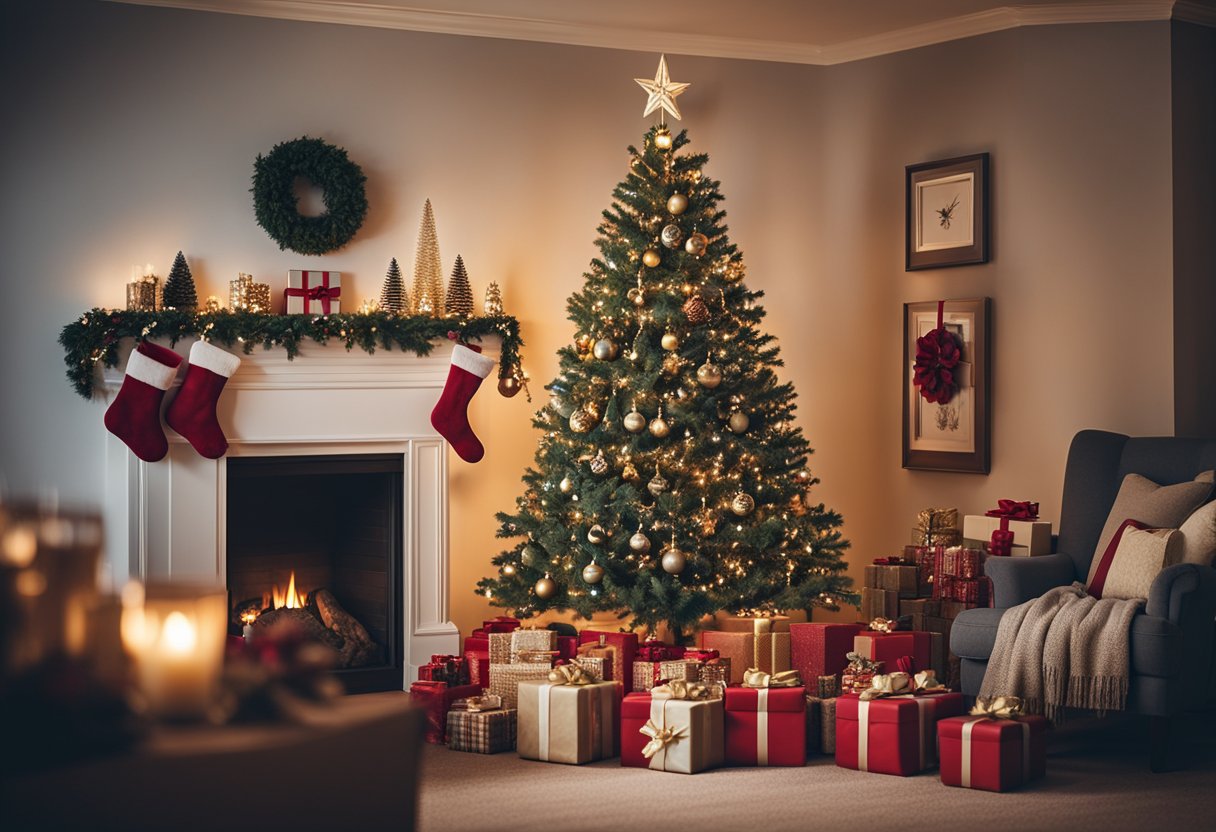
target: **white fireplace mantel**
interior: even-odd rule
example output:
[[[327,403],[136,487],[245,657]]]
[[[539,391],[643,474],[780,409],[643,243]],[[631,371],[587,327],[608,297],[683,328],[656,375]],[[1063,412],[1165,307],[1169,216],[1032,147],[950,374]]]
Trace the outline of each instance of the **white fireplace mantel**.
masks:
[[[456,654],[460,635],[449,617],[448,487],[446,442],[430,426],[429,416],[447,377],[452,349],[451,343],[438,344],[428,357],[381,349],[372,355],[333,342],[325,346],[306,341],[291,362],[282,349],[264,350],[259,345],[230,379],[220,399],[218,417],[230,445],[227,457],[392,453],[403,456],[403,612],[406,685],[432,654]],[[170,452],[156,464],[139,461],[119,439],[106,432],[106,523],[112,575],[117,585],[134,576],[149,581],[225,583],[227,461],[201,458],[185,440],[166,427]],[[115,393],[122,380],[122,367],[105,374],[107,392]],[[497,360],[499,341],[491,338],[485,353]],[[299,522],[299,517],[266,517],[265,523]],[[185,356],[190,345],[187,341],[176,348]]]

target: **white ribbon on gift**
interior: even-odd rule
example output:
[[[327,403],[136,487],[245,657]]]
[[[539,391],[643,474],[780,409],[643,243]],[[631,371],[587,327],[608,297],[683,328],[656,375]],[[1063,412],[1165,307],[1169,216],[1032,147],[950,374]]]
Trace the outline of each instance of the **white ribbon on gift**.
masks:
[[[930,745],[926,740],[926,735],[930,725],[936,726],[936,720],[930,723],[931,716],[935,711],[936,700],[932,697],[897,696],[884,699],[913,699],[918,705],[918,740],[920,769],[924,770],[936,757],[936,738],[932,745],[933,758],[930,758]],[[858,700],[858,771],[868,771],[869,715],[871,702],[880,700]]]
[[[972,784],[972,734],[975,724],[989,718],[981,716],[968,721],[962,726],[961,735],[961,765],[960,780],[962,787],[971,788]],[[1022,730],[1022,742],[1023,782],[1029,781],[1031,766],[1031,731],[1029,722],[1017,721]]]
[[[760,688],[756,690],[757,696],[757,766],[768,766],[768,708],[769,688]]]
[[[549,761],[550,739],[550,691],[556,685],[549,683],[538,686],[538,714],[539,760],[544,761]]]

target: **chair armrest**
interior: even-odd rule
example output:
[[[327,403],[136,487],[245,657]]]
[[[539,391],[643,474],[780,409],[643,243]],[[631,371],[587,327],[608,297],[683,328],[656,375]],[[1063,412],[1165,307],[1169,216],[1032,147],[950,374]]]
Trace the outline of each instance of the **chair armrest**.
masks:
[[[996,608],[1008,608],[1038,597],[1052,588],[1070,584],[1075,578],[1073,561],[1067,556],[1060,554],[1030,557],[988,557],[984,563],[985,573],[992,579],[994,596],[993,603]]]
[[[1210,609],[1216,606],[1216,571],[1212,567],[1183,563],[1168,567],[1158,574],[1151,586],[1145,610],[1146,614],[1164,618],[1176,624],[1181,624],[1191,605],[1197,603]],[[1213,617],[1208,613],[1207,618]]]

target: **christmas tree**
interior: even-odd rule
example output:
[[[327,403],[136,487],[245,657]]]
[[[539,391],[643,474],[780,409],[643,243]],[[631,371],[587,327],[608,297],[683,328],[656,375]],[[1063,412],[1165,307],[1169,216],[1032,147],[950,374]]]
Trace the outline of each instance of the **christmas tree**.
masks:
[[[503,303],[501,291],[499,285],[496,281],[492,281],[487,288],[483,306],[484,313],[488,316],[498,316],[503,314]]]
[[[667,625],[677,639],[685,637],[702,616],[721,610],[828,608],[855,601],[845,569],[839,514],[811,501],[808,490],[819,482],[807,467],[810,445],[792,421],[795,392],[774,373],[781,364],[773,337],[760,331],[762,294],[745,286],[743,256],[728,239],[718,183],[703,174],[707,155],[679,152],[689,143],[685,132],[673,136],[663,123],[647,132],[641,150],[630,147],[630,168],[599,228],[598,250],[581,290],[568,299],[569,319],[576,325],[573,343],[559,351],[560,375],[548,386],[552,399],[533,421],[542,432],[534,464],[524,475],[525,491],[513,513],[499,513],[500,535],[516,544],[493,559],[498,575],[481,581],[478,588],[492,603],[528,616],[550,609],[569,609],[584,617],[609,609],[631,617],[630,626]],[[664,62],[654,83],[675,116],[674,97],[684,86],[668,82]]]
[[[421,222],[415,264],[411,310],[416,314],[440,316],[443,312],[444,298],[441,261],[432,206],[428,198],[425,203],[423,217]]]
[[[392,258],[388,268],[382,288],[379,305],[381,310],[397,316],[408,314],[409,310],[408,299],[402,275],[396,259]]]
[[[457,255],[453,271],[447,287],[445,313],[449,317],[468,318],[473,315],[473,296],[466,269],[461,256]]]
[[[171,308],[183,311],[192,311],[196,309],[198,304],[196,289],[190,269],[183,254],[180,250],[176,256],[163,288],[163,303],[166,308]]]

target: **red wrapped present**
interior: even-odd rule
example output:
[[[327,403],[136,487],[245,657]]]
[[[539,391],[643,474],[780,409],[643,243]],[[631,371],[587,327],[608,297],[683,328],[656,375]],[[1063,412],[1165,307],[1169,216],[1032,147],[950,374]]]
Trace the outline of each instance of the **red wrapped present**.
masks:
[[[613,647],[613,665],[612,680],[629,685],[633,677],[633,664],[638,649],[639,641],[637,634],[633,633],[584,630],[579,633],[579,654],[584,654],[599,647]],[[590,652],[589,655],[594,656],[596,652]]]
[[[557,658],[563,660],[570,661],[577,657],[578,638],[574,636],[557,636]]]
[[[412,700],[423,706],[427,714],[427,723],[426,742],[445,745],[446,741],[447,714],[455,700],[481,695],[482,691],[480,687],[473,685],[450,686],[441,681],[417,681],[411,684],[409,692]]]
[[[848,664],[847,654],[853,650],[853,637],[864,629],[862,625],[838,623],[810,623],[790,624],[791,650],[791,668],[799,672],[803,680],[810,682],[823,676],[840,674]]]
[[[685,648],[681,646],[668,645],[657,639],[648,639],[640,645],[636,652],[635,661],[657,662],[674,661],[684,658]]]
[[[712,649],[690,648],[685,650],[684,654],[682,658],[687,661],[695,661],[706,662],[720,658],[720,654],[718,650]]]
[[[418,678],[422,681],[441,681],[451,686],[466,685],[470,684],[470,673],[468,664],[463,656],[445,655],[432,655],[429,663],[419,667]]]
[[[730,660],[730,684],[739,684],[742,680],[742,675],[745,670],[756,665],[756,639],[754,634],[748,632],[702,631],[699,635],[701,649],[718,651],[722,659]]]
[[[990,595],[989,589],[990,579],[984,576],[975,579],[953,578],[950,583],[948,600],[952,600],[964,603],[970,607],[983,606],[988,606]]]
[[[941,780],[944,785],[1001,792],[1010,790],[1045,775],[1046,753],[1045,733],[1049,722],[1041,716],[1021,716],[1009,718],[996,718],[972,715],[952,717],[938,722]]]
[[[482,629],[487,633],[497,632],[502,633],[508,633],[520,628],[522,623],[517,619],[509,616],[499,616],[493,619],[483,621]]]
[[[934,563],[935,581],[940,581],[942,576],[972,579],[979,577],[982,573],[982,553],[979,549],[955,546],[951,547],[937,547],[934,556]]]
[[[895,669],[900,658],[907,656],[913,657],[914,670],[922,670],[932,666],[932,641],[930,633],[923,631],[898,631],[890,633],[882,633],[867,631],[854,636],[853,651],[874,662],[882,662],[886,668]]]
[[[484,689],[489,687],[489,656],[468,650],[465,655],[469,673],[469,684],[478,686]]]
[[[687,695],[696,688],[676,684],[664,686],[647,693],[631,693],[626,695],[621,705],[620,757],[622,766],[648,768],[661,771],[695,773],[722,764],[724,743],[724,712],[722,698],[676,698]]]
[[[727,764],[753,766],[804,766],[806,759],[806,690],[804,686],[766,688],[730,687],[725,690],[725,760]]]
[[[959,692],[910,696],[901,696],[863,700],[857,694],[844,694],[837,701],[836,738],[836,762],[838,766],[857,770],[905,776],[913,775],[933,765],[936,761],[937,721],[963,713],[963,697]]]

